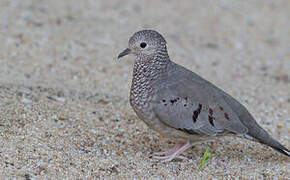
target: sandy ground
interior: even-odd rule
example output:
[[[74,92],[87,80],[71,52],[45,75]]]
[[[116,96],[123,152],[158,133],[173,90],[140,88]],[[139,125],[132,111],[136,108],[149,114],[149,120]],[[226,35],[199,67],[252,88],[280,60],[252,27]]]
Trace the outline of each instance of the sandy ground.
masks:
[[[262,126],[290,149],[290,50],[290,0],[228,1],[152,1],[125,1],[33,0],[0,0],[0,7],[0,179],[5,177],[58,179],[93,178],[129,179],[168,178],[192,179],[196,177],[226,179],[237,177],[244,179],[290,179],[290,163],[288,158],[265,146],[242,139],[228,137],[193,147],[184,154],[189,160],[177,160],[167,163],[162,163],[150,158],[152,151],[166,150],[175,143],[163,138],[145,126],[136,116],[129,105],[128,98],[132,72],[133,60],[131,56],[120,61],[116,61],[117,54],[127,46],[128,39],[134,32],[146,28],[156,29],[166,37],[172,60],[196,72],[234,96],[246,106]],[[204,169],[200,168],[203,153],[208,146],[215,156],[208,161]]]

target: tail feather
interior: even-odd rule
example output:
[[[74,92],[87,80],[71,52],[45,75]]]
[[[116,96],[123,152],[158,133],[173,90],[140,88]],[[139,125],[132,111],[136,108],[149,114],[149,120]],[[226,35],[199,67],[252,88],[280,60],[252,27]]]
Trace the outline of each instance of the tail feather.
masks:
[[[280,147],[276,147],[270,146],[279,152],[289,157],[290,157],[290,153],[289,149],[288,149],[281,145]]]
[[[248,129],[248,130],[247,134],[243,134],[244,137],[251,140],[260,142],[269,146],[281,153],[289,157],[290,155],[290,151],[267,133],[255,120],[253,117],[245,107],[236,100],[227,94],[222,91],[221,92],[223,95],[225,101],[231,106],[232,110],[236,113],[240,120]]]
[[[289,157],[290,157],[290,150],[285,147],[280,143],[272,137],[262,128],[258,125],[258,127],[254,128],[253,127],[250,131],[249,129],[248,135],[252,137],[256,140],[261,143],[269,146],[281,153]]]

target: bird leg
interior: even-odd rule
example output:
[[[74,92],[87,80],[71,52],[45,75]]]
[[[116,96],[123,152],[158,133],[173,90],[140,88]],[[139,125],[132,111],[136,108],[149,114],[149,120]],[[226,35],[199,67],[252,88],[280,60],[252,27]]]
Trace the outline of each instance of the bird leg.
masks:
[[[165,162],[173,160],[175,158],[179,158],[184,159],[184,157],[179,155],[187,149],[191,147],[191,145],[188,141],[187,143],[180,143],[176,145],[171,149],[165,152],[162,152],[154,153],[153,159],[154,158],[162,160],[162,162]]]
[[[172,148],[166,151],[162,152],[154,152],[153,155],[159,156],[163,156],[170,155],[171,154],[184,145],[184,143],[179,143],[177,144]]]

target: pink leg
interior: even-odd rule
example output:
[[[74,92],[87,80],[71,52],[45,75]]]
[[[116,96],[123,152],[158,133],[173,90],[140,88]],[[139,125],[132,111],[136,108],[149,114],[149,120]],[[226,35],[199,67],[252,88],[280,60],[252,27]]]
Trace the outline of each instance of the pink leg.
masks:
[[[179,143],[177,144],[172,148],[167,151],[161,152],[154,152],[153,155],[160,156],[165,156],[171,154],[184,145],[184,143]]]
[[[179,146],[176,146],[170,150],[169,150],[165,156],[152,156],[157,159],[161,159],[163,163],[164,162],[170,161],[177,157],[179,157],[179,155],[187,149],[191,147],[192,145],[188,142],[186,143],[181,144],[181,146],[177,147]],[[171,153],[168,153],[169,152]]]

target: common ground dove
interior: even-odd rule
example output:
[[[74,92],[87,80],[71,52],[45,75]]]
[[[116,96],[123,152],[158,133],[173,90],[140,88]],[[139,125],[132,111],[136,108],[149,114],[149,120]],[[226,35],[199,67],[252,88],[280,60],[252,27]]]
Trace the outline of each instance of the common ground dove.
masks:
[[[148,126],[166,137],[173,139],[178,143],[173,148],[165,152],[154,153],[154,157],[166,161],[170,161],[176,157],[180,157],[181,153],[196,143],[227,135],[234,135],[262,143],[267,145],[288,156],[290,151],[267,133],[255,120],[245,107],[228,94],[208,81],[191,71],[171,61],[167,51],[166,41],[161,34],[153,30],[142,30],[134,34],[129,41],[129,47],[119,54],[118,58],[131,54],[136,56],[133,73],[133,77],[130,96],[130,103],[139,118],[145,122]]]

